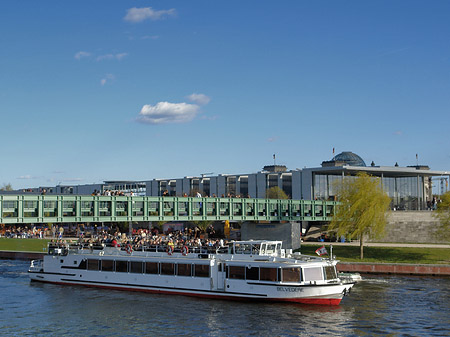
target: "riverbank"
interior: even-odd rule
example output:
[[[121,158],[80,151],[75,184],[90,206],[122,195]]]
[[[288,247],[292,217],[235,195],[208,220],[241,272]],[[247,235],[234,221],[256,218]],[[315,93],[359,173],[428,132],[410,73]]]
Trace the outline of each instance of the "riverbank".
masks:
[[[400,264],[378,263],[360,263],[340,262],[337,266],[337,270],[340,272],[356,272],[364,274],[381,274],[404,275],[433,276],[450,276],[450,265],[435,265],[413,264]]]
[[[43,257],[46,253],[31,252],[19,251],[0,251],[0,259],[22,260],[27,260],[42,259]]]

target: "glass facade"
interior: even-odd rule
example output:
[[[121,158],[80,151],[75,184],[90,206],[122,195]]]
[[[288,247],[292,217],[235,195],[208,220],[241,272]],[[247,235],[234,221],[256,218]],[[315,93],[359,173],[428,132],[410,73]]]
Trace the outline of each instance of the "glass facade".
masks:
[[[240,188],[240,193],[242,197],[246,197],[248,194],[248,176],[241,176],[240,178],[239,176]]]
[[[426,201],[424,197],[424,177],[420,176],[411,177],[382,177],[382,183],[383,189],[391,199],[391,209],[396,210],[411,210],[426,209]],[[315,200],[334,200],[336,193],[336,181],[340,181],[343,175],[314,174],[313,179],[313,195]],[[356,176],[345,176],[345,179],[354,179]]]
[[[284,174],[281,176],[282,182],[282,189],[286,194],[289,197],[293,196],[292,195],[292,175],[290,174]]]
[[[334,200],[336,194],[335,189],[336,191],[336,182],[342,180],[342,175],[333,175],[319,174],[315,174],[313,178],[314,194],[314,200]],[[352,176],[347,176],[346,178],[352,179]]]

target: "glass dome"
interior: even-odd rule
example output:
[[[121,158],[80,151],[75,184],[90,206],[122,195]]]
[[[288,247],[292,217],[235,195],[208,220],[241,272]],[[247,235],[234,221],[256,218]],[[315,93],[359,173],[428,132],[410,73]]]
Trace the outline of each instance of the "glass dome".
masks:
[[[366,166],[365,162],[364,161],[361,157],[356,154],[349,151],[347,151],[339,154],[334,157],[334,161],[339,162],[343,162],[350,166]]]

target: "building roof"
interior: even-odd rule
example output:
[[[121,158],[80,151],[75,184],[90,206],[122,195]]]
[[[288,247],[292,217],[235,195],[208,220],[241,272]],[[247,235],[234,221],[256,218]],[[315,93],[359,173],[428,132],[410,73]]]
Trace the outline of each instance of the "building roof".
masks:
[[[345,151],[333,157],[333,159],[329,161],[325,161],[321,163],[323,167],[338,166],[345,166],[343,165],[356,166],[365,167],[366,165],[363,159],[358,155],[352,152],[348,151]]]
[[[345,165],[341,166],[327,166],[316,168],[308,169],[320,174],[327,174],[336,175],[345,174],[354,175],[360,172],[365,172],[374,176],[397,177],[433,176],[449,175],[450,172],[446,171],[438,171],[413,167],[406,167],[384,166],[356,166]]]

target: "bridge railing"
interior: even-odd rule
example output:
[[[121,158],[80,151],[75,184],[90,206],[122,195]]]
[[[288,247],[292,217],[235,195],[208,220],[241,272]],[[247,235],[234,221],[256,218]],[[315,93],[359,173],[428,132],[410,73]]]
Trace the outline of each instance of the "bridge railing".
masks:
[[[68,195],[0,195],[0,223],[8,224],[33,223],[69,223],[92,222],[186,221],[207,220],[265,221],[325,221],[330,220],[337,203],[332,201],[324,201],[240,198],[178,197],[106,196]]]

